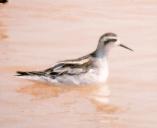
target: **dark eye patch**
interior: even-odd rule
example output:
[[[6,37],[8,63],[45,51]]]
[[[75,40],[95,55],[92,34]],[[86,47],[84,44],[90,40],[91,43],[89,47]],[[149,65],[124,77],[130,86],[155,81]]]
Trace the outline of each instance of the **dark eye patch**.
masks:
[[[104,44],[107,44],[111,42],[116,42],[118,40],[116,39],[109,39],[105,41],[104,40]]]

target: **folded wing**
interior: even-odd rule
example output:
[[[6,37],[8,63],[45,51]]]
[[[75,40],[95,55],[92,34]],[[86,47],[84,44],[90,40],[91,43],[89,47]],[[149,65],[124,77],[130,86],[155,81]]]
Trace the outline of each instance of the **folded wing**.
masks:
[[[70,60],[62,61],[58,63],[51,68],[47,69],[43,72],[45,72],[45,75],[47,75],[51,77],[51,78],[55,78],[62,75],[78,75],[84,73],[85,73],[89,70],[89,66],[90,67],[92,62],[89,59],[85,58],[82,60],[81,61],[80,59],[78,64],[78,60]],[[80,62],[82,61],[82,63]]]

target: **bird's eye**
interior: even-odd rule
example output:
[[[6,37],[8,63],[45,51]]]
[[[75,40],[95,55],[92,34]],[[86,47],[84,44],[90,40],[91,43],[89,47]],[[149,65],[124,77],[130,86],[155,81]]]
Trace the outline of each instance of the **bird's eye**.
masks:
[[[116,42],[118,40],[116,39],[107,39],[109,40],[105,40],[104,43],[105,45],[111,42]]]

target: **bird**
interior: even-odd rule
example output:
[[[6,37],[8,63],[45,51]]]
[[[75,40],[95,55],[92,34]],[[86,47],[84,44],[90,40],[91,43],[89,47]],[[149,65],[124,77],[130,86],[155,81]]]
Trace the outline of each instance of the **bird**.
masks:
[[[107,32],[100,37],[98,43],[96,50],[95,50],[89,54],[82,57],[80,57],[76,59],[72,59],[61,61],[58,62],[51,67],[41,71],[27,71],[29,72],[21,71],[17,71],[16,77],[17,76],[32,80],[45,82],[50,84],[61,85],[87,85],[100,84],[106,82],[107,79],[109,74],[108,63],[107,64],[108,59],[108,55],[113,47],[115,46],[119,46],[127,49],[131,51],[133,51],[132,49],[120,43],[116,34],[112,32]]]

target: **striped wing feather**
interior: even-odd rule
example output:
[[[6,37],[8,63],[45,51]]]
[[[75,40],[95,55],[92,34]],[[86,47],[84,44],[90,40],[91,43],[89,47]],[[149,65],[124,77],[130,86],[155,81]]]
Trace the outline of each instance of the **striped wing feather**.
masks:
[[[45,70],[47,76],[48,75],[52,77],[52,78],[56,78],[57,76],[66,75],[64,74],[73,75],[78,75],[84,73],[86,73],[89,69],[89,68],[92,64],[92,63],[88,56],[87,56],[73,60],[69,60],[61,61],[55,65],[51,68]]]

